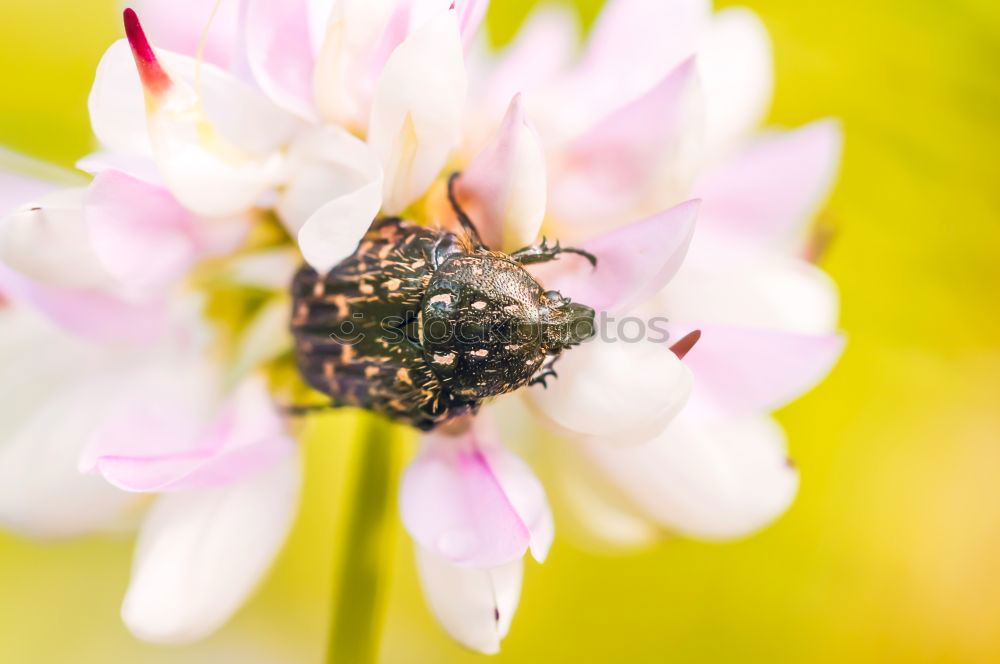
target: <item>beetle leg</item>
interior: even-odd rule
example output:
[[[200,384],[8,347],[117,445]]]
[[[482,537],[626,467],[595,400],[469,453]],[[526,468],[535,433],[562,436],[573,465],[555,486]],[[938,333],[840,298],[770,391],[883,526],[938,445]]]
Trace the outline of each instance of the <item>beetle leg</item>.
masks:
[[[556,355],[550,358],[541,368],[540,372],[530,379],[527,386],[530,386],[541,383],[543,387],[547,389],[547,384],[546,380],[549,378],[558,378],[558,374],[554,371],[554,365],[561,355]]]
[[[323,412],[337,408],[339,407],[332,403],[327,403],[325,404],[315,404],[295,405],[284,408],[284,412],[288,415],[293,417],[304,416],[317,412]]]
[[[452,173],[449,177],[447,185],[447,191],[448,199],[457,217],[459,222],[472,241],[476,248],[489,249],[482,241],[477,229],[470,218],[462,208],[458,201],[454,190],[454,186],[461,173],[457,171]]]
[[[540,244],[528,246],[513,252],[510,256],[516,261],[524,265],[528,264],[543,263],[556,259],[560,254],[567,253],[572,253],[582,256],[588,260],[592,266],[596,266],[597,262],[597,258],[592,254],[584,250],[571,247],[561,247],[558,240],[554,246],[549,246],[544,236]]]

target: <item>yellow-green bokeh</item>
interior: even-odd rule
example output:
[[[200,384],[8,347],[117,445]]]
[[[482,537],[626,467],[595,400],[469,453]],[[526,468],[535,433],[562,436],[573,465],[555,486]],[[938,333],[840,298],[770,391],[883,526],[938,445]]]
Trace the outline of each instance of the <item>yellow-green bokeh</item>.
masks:
[[[604,557],[581,551],[563,537],[544,566],[529,565],[521,607],[499,662],[986,662],[1000,661],[1000,208],[996,155],[1000,152],[1000,6],[993,0],[843,0],[836,2],[749,0],[771,30],[776,55],[777,89],[771,122],[790,127],[827,115],[843,119],[847,140],[842,177],[828,209],[838,233],[824,265],[841,285],[848,352],[827,383],[780,414],[802,473],[801,496],[788,516],[748,541],[722,545],[673,540],[634,557]],[[0,535],[0,662],[317,662],[323,653],[334,541],[347,449],[310,435],[305,504],[288,548],[260,592],[229,626],[204,643],[184,648],[158,648],[133,641],[116,617],[127,580],[131,541],[126,535],[43,544]],[[114,0],[4,0],[0,8],[0,144],[67,165],[91,147],[85,96],[100,52],[120,34]],[[442,636],[420,599],[407,540],[400,537],[382,651],[385,662],[470,662],[476,660]],[[506,38],[532,2],[494,0],[489,17],[496,39]],[[340,431],[347,440],[355,419],[338,413],[309,424],[321,432]],[[592,17],[601,2],[581,0],[582,16]],[[636,39],[658,39],[657,25]]]

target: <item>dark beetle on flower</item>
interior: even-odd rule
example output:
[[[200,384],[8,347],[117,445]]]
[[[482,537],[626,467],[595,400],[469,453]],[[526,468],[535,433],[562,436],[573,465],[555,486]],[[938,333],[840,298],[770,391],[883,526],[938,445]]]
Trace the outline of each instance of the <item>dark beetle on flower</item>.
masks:
[[[552,366],[562,351],[594,335],[594,309],[572,302],[555,291],[545,291],[523,266],[553,260],[562,253],[576,253],[596,264],[596,258],[585,251],[541,243],[508,254],[488,249],[454,196],[455,173],[448,182],[448,197],[465,233],[461,235],[427,228],[396,218],[376,219],[354,253],[322,276],[309,266],[302,267],[294,278],[292,325],[298,366],[307,383],[330,397],[332,406],[358,406],[427,431],[456,416],[476,412],[483,400],[556,377]]]

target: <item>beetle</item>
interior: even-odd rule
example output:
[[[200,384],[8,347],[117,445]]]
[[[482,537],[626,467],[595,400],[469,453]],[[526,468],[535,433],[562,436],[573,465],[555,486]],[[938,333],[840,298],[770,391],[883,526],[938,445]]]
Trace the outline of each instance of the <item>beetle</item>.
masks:
[[[454,194],[458,172],[448,179],[448,199],[464,233],[460,234],[427,228],[396,217],[376,218],[353,254],[322,275],[307,265],[299,269],[292,284],[293,306],[291,323],[297,367],[307,383],[330,398],[329,407],[357,406],[426,431],[462,414],[474,414],[486,399],[557,377],[552,365],[563,351],[594,336],[594,310],[542,287],[523,266],[554,260],[563,253],[579,254],[596,267],[596,258],[584,250],[541,242],[508,254],[488,248]]]

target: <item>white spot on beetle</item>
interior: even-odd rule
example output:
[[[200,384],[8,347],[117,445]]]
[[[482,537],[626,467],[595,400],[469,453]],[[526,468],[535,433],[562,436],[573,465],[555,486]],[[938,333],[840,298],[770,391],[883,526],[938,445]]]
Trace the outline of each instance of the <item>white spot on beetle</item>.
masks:
[[[480,300],[472,303],[471,306],[474,309],[478,310],[482,310],[486,308],[488,304],[484,301]]]
[[[470,352],[469,354],[473,356],[480,357],[487,357],[489,354],[489,350],[485,349],[478,349]]]
[[[447,366],[453,364],[455,360],[455,353],[447,353],[445,354],[434,354],[432,357],[435,363],[445,365]]]
[[[447,293],[443,293],[434,296],[429,300],[430,304],[435,304],[440,303],[446,305],[446,306],[451,304],[453,300],[453,296]]]

